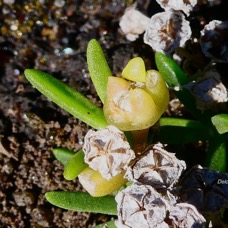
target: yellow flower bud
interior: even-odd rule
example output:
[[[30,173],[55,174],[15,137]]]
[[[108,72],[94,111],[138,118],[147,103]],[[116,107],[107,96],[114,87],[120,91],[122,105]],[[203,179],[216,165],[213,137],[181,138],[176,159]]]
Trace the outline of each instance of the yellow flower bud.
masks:
[[[104,114],[106,119],[110,124],[115,126],[119,129],[123,131],[131,131],[140,130],[148,128],[156,123],[166,109],[169,101],[169,92],[164,80],[158,71],[152,70],[146,72],[144,63],[141,58],[138,57],[131,60],[124,69],[122,74],[124,78],[110,76],[108,79],[106,97],[104,103]]]

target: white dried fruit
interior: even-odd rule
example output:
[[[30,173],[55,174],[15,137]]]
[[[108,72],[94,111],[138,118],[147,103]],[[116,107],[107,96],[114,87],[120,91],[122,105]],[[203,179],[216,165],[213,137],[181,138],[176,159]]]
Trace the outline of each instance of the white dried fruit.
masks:
[[[189,23],[185,18],[183,13],[179,12],[169,11],[170,12],[166,12],[158,13],[151,17],[149,24],[144,35],[144,42],[152,47],[154,51],[160,51],[158,52],[168,53],[173,52],[175,48],[184,46],[186,41],[191,38],[191,29]]]
[[[187,16],[192,11],[194,6],[197,4],[197,0],[177,0],[179,1],[173,0],[156,0],[163,9],[167,11],[176,10],[183,11]]]
[[[120,173],[127,168],[130,161],[135,158],[134,150],[131,150],[130,146],[123,132],[122,132],[113,126],[108,126],[107,128],[96,131],[92,130],[89,130],[85,137],[83,148],[82,148],[85,155],[85,162],[93,169],[99,172],[102,176],[108,180]]]
[[[189,83],[189,84],[185,86],[190,90],[195,97],[196,99],[196,104],[198,108],[198,109],[205,110],[210,108],[215,105],[219,103],[223,103],[228,101],[228,92],[221,80],[220,77],[219,73],[215,71],[208,71],[210,72],[205,72],[205,73],[204,77],[194,82]]]
[[[172,227],[193,227],[198,228],[205,227],[206,223],[206,221],[204,217],[200,214],[194,206],[187,203],[179,203],[174,206],[172,206],[170,210],[169,217],[171,219],[172,223]]]
[[[119,228],[125,228],[130,227],[139,228],[144,227],[142,228],[169,227],[164,221],[170,206],[168,202],[162,198],[162,196],[152,187],[147,185],[143,185],[133,184],[122,191],[118,193],[115,199],[117,203],[118,219],[115,224]]]
[[[201,37],[200,42],[203,53],[208,57],[213,59],[218,62],[223,62],[227,63],[228,61],[228,23],[227,21],[223,22],[218,20],[214,20],[209,23],[209,24],[205,25],[204,29],[201,32]]]
[[[145,32],[147,25],[148,24],[150,19],[146,16],[144,15],[133,7],[128,7],[125,12],[123,16],[121,17],[120,22],[119,24],[121,29],[126,36],[127,39],[131,41],[135,41],[139,36],[141,34]]]
[[[124,177],[131,181],[137,182],[153,186],[155,188],[170,188],[178,181],[181,174],[184,169],[186,169],[186,164],[184,161],[177,159],[174,153],[171,153],[164,150],[162,144],[156,144],[151,147],[143,155],[141,159],[137,160],[130,168],[129,166]]]

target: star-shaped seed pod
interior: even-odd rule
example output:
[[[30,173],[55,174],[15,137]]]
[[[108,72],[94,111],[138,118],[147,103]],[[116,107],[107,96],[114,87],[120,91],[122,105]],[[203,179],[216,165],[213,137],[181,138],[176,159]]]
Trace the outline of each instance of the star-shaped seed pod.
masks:
[[[208,23],[201,32],[201,35],[200,42],[203,53],[208,57],[213,59],[214,61],[227,63],[228,61],[228,23],[227,21],[223,22],[218,20],[213,20]]]
[[[102,176],[108,180],[120,173],[127,168],[130,161],[135,158],[134,150],[131,150],[130,146],[123,132],[122,132],[113,126],[108,126],[108,127],[97,131],[89,130],[85,137],[83,148],[82,148],[85,155],[85,162],[93,169],[99,172]]]
[[[115,199],[117,203],[118,219],[115,224],[119,228],[127,228],[131,227],[138,228],[144,227],[142,228],[163,227],[169,227],[164,221],[165,218],[170,206],[167,201],[163,199],[161,195],[152,187],[147,185],[142,185],[134,184],[121,191],[116,195]]]
[[[207,71],[209,72],[205,72],[204,76],[196,81],[190,83],[186,85],[186,88],[188,88],[196,98],[196,104],[198,108],[198,109],[205,110],[210,108],[219,103],[223,103],[228,101],[228,92],[225,86],[222,82],[220,78],[220,74],[216,71]]]
[[[168,11],[166,12],[158,13],[151,17],[149,24],[144,35],[144,42],[152,47],[154,51],[161,52],[168,54],[169,54],[175,50],[175,48],[184,46],[186,41],[191,38],[191,29],[188,21],[185,19],[184,14],[178,11]]]
[[[157,189],[162,188],[170,188],[178,181],[182,171],[186,169],[186,165],[184,161],[177,159],[174,153],[171,153],[164,150],[162,144],[158,143],[148,148],[141,158],[135,162],[132,166],[128,168],[124,177],[131,181],[140,183],[150,185]]]
[[[201,215],[193,205],[186,203],[179,203],[170,208],[169,218],[172,222],[172,227],[194,227],[201,228],[205,227],[206,222],[205,218]]]
[[[192,11],[194,7],[197,3],[197,0],[177,0],[179,1],[173,0],[156,0],[162,8],[166,11],[170,11],[174,10],[179,11],[183,11],[187,16]]]

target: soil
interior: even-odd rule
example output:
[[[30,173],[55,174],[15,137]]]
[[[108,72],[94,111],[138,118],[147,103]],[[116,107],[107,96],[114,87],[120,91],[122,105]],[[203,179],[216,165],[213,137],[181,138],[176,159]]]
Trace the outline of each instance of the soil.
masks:
[[[112,218],[101,214],[80,213],[61,209],[53,206],[44,199],[44,194],[49,191],[58,190],[74,191],[79,190],[84,191],[78,181],[66,181],[63,177],[63,167],[55,158],[52,153],[53,148],[63,147],[76,151],[82,147],[83,138],[89,127],[72,116],[51,102],[30,85],[23,73],[26,68],[35,68],[49,73],[79,91],[98,105],[101,105],[94,88],[89,77],[86,61],[86,48],[90,39],[95,38],[101,43],[114,75],[118,75],[131,57],[138,55],[142,57],[150,68],[155,68],[153,50],[143,43],[142,36],[134,42],[128,41],[119,29],[119,20],[127,6],[133,3],[133,1],[109,0],[105,1],[99,0],[82,0],[78,1],[70,0],[63,1],[57,0],[16,1],[13,5],[6,0],[0,3],[0,110],[0,227],[93,227],[97,224],[110,220]],[[138,9],[149,16],[161,10],[155,1],[144,1],[138,0]]]

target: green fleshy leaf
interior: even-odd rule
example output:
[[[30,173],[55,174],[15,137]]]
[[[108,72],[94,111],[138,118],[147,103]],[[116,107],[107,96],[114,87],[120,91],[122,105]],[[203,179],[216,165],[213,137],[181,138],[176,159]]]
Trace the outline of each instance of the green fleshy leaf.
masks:
[[[159,52],[156,52],[155,55],[155,59],[157,67],[159,70],[164,79],[168,84],[171,87],[179,86],[187,84],[189,81],[188,77],[185,75],[183,71],[174,60],[168,57],[164,54]]]
[[[228,161],[226,139],[223,135],[217,135],[217,136],[210,139],[209,142],[208,150],[206,160],[206,166],[210,168],[211,169],[222,172],[227,172],[228,170]]]
[[[157,67],[162,76],[166,82],[170,87],[179,87],[180,90],[174,92],[177,97],[183,104],[194,117],[200,120],[205,122],[207,121],[209,122],[212,115],[213,114],[209,111],[205,111],[203,112],[196,107],[196,102],[195,98],[189,90],[183,87],[186,84],[190,82],[186,75],[185,75],[183,71],[174,60],[166,56],[165,54],[157,52],[155,55],[155,59]]]
[[[208,125],[198,121],[176,118],[165,118],[165,117],[160,119],[158,123],[160,127],[159,131],[160,130],[159,134],[160,138],[159,139],[162,143],[175,144],[183,144],[191,142],[196,142],[202,140],[207,140],[210,136],[214,134],[213,129]]]
[[[87,193],[81,192],[74,192],[58,191],[54,191],[52,192],[47,192],[45,195],[46,199],[52,204],[59,207],[64,209],[77,211],[84,212],[100,213],[112,215],[116,215],[117,213],[117,205],[113,196],[95,197],[93,197]]]
[[[68,149],[64,148],[54,148],[53,151],[53,153],[56,159],[60,162],[65,166],[69,161],[71,158],[71,157],[76,153]]]
[[[97,228],[102,228],[106,227],[111,228],[116,228],[115,223],[114,219],[113,221],[109,221],[98,225],[94,227]]]
[[[88,163],[87,165],[84,161],[84,154],[82,150],[80,150],[72,156],[69,160],[64,169],[64,174],[63,174],[65,179],[68,180],[72,180],[76,178],[84,169],[88,167]]]
[[[220,114],[213,116],[211,119],[212,122],[219,134],[223,134],[228,132],[228,114]]]
[[[41,71],[32,69],[25,69],[25,75],[32,85],[36,88],[48,98],[67,111],[77,118],[91,126],[96,129],[105,128],[108,124],[103,114],[103,110],[98,107],[88,99],[78,92],[50,75]]]
[[[107,84],[108,80],[108,76],[112,76],[112,73],[109,67],[102,49],[98,41],[94,39],[92,39],[89,43],[87,49],[87,60],[90,76],[94,85],[98,95],[103,103],[106,95]]]

